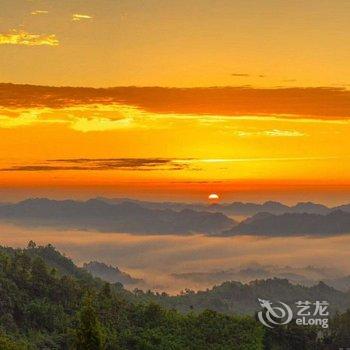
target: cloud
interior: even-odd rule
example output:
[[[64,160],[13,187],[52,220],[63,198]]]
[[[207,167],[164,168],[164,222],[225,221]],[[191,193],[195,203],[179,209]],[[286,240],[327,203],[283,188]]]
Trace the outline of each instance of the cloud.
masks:
[[[137,276],[149,282],[149,287],[160,286],[170,292],[176,293],[185,288],[202,289],[212,286],[213,282],[204,281],[199,284],[192,280],[176,279],[169,274],[195,271],[205,273],[211,273],[224,270],[237,269],[245,269],[249,266],[257,268],[256,260],[272,268],[277,265],[280,270],[285,265],[300,270],[305,265],[315,277],[317,267],[322,269],[322,275],[331,272],[323,268],[330,255],[330,247],[337,252],[332,258],[333,276],[335,267],[345,274],[350,268],[349,250],[350,236],[344,236],[308,239],[301,237],[271,238],[259,239],[249,236],[225,237],[210,237],[196,234],[189,236],[161,235],[134,235],[123,233],[107,233],[72,230],[60,230],[47,227],[43,229],[26,226],[13,225],[2,223],[2,245],[13,246],[24,246],[29,240],[33,240],[42,245],[51,243],[80,265],[91,260],[98,260],[126,270],[130,273],[137,272]]]
[[[71,128],[75,130],[84,132],[99,131],[116,130],[125,129],[129,128],[133,126],[133,118],[125,118],[117,120],[113,120],[106,118],[99,118],[95,117],[90,119],[88,118],[78,118],[71,123]]]
[[[0,33],[0,45],[8,44],[13,45],[37,46],[44,46],[42,45],[51,46],[56,46],[60,44],[54,33],[49,35],[43,34],[35,34],[29,33],[23,30],[17,30],[13,29],[7,33]]]
[[[317,161],[341,159],[336,157],[264,157],[252,158],[228,158],[218,159],[184,158],[83,158],[61,159],[51,159],[40,162],[29,164],[14,164],[4,168],[0,168],[0,171],[6,172],[15,171],[69,171],[73,170],[84,171],[105,171],[109,170],[132,171],[174,171],[185,170],[200,171],[208,164],[240,163],[275,162],[292,162]],[[219,181],[212,181],[209,183],[219,183]],[[344,157],[343,161],[348,161]]]
[[[273,130],[268,130],[260,132],[261,136],[278,137],[301,137],[306,135],[307,134],[294,130],[287,130],[271,129]]]
[[[77,158],[75,159],[54,159],[36,164],[20,165],[15,165],[5,168],[0,169],[0,171],[64,171],[71,170],[90,171],[113,170],[135,170],[139,171],[162,170],[182,170],[188,168],[189,164],[188,160],[165,158],[99,158],[95,159],[85,158]]]
[[[113,130],[120,130],[132,128],[141,128],[146,127],[146,122],[141,123],[139,114],[134,118],[129,111],[128,107],[124,108],[119,106],[92,105],[94,106],[80,106],[63,108],[59,110],[55,110],[51,108],[32,108],[27,109],[23,108],[12,109],[0,108],[0,128],[13,128],[30,126],[38,124],[64,124],[74,130],[82,132],[93,132]],[[85,117],[86,113],[90,117]]]
[[[103,104],[108,105],[115,103],[136,107],[147,112],[160,114],[165,113],[176,115],[187,115],[213,117],[221,116],[234,117],[243,117],[241,116],[287,118],[291,120],[311,119],[324,120],[350,120],[350,90],[343,88],[291,88],[259,89],[247,87],[181,88],[143,87],[122,87],[98,89],[90,88],[54,87],[6,84],[0,84],[0,106],[16,108],[42,107],[59,108],[81,105]]]
[[[236,77],[249,77],[250,75],[251,74],[243,73],[232,73],[231,76]]]
[[[76,21],[87,20],[94,18],[92,16],[84,14],[73,14],[72,17],[72,21]]]
[[[0,128],[4,128],[8,129],[13,128],[24,126],[32,125],[32,124],[37,122],[37,118],[35,115],[25,114],[20,118],[12,117],[11,117],[4,115],[0,115]]]
[[[298,131],[296,130],[288,130],[270,129],[272,130],[252,131],[242,131],[240,130],[235,132],[236,135],[242,137],[258,136],[267,137],[301,137],[306,136],[306,134]]]
[[[37,124],[68,124],[72,122],[69,119],[58,116],[49,117],[52,111],[48,108],[36,109],[21,109],[17,110],[1,109],[0,107],[0,128],[12,128],[29,126]]]
[[[232,73],[231,76],[236,77],[253,77],[256,75],[253,75],[246,73]],[[260,78],[264,78],[267,76],[263,74],[260,74],[255,76]]]
[[[28,126],[35,124],[48,124],[67,123],[67,120],[52,118],[54,119],[49,119],[41,118],[40,112],[35,110],[30,110],[22,112],[18,115],[17,113],[12,113],[8,110],[3,112],[0,108],[0,128],[10,129],[13,128]]]
[[[36,11],[32,11],[31,14],[32,15],[37,15],[46,14],[49,12],[45,10],[34,10]]]

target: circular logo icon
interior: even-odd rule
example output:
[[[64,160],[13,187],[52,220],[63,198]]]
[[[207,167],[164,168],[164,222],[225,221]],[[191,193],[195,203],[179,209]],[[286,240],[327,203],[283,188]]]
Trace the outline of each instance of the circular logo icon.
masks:
[[[280,301],[277,303],[273,303],[268,300],[258,299],[259,302],[263,310],[258,312],[258,318],[261,323],[267,327],[272,328],[277,325],[282,325],[290,323],[293,317],[293,313],[291,307],[286,304]]]

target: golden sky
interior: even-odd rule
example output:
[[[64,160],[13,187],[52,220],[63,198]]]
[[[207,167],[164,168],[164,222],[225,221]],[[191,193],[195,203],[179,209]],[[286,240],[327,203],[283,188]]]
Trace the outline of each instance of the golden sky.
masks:
[[[173,197],[204,198],[206,193],[218,192],[226,199],[239,198],[250,195],[254,199],[297,196],[301,199],[323,198],[329,202],[341,201],[350,193],[350,141],[349,137],[350,99],[349,1],[288,1],[130,0],[21,0],[2,0],[0,18],[0,146],[0,190],[7,194],[16,189],[58,189],[103,189],[104,193]],[[47,86],[80,86],[76,88],[56,88]],[[85,86],[106,88],[82,88]]]
[[[315,190],[320,191],[348,191],[350,183],[350,171],[349,152],[350,148],[348,111],[350,98],[350,92],[342,89],[310,88],[277,89],[231,88],[193,88],[189,89],[141,88],[88,89],[84,88],[56,88],[3,84],[0,87],[0,186],[5,187],[78,187],[105,186],[126,191],[142,192],[183,192],[189,197],[213,191],[228,195],[239,192],[279,192]]]
[[[0,81],[7,82],[53,85],[96,86],[187,86],[250,85],[267,87],[276,86],[348,86],[350,82],[349,18],[350,4],[349,0],[310,0],[306,1],[262,0],[253,1],[241,0],[76,0],[2,0],[0,15]]]

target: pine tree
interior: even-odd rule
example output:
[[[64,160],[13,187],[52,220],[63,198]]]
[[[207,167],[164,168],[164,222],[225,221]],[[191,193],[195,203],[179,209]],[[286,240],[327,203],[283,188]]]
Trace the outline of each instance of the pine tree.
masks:
[[[78,327],[76,331],[76,340],[75,344],[77,350],[100,350],[104,349],[105,339],[105,333],[100,323],[95,309],[93,305],[91,296],[86,296],[83,303],[82,307],[79,313],[79,320]]]

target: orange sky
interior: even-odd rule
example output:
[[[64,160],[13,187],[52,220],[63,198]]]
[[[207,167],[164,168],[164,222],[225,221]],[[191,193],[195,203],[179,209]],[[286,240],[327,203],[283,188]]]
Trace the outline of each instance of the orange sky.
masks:
[[[325,0],[298,2],[272,0],[253,2],[242,1],[184,1],[132,0],[108,1],[4,0],[0,16],[0,82],[32,85],[0,84],[0,193],[5,198],[49,193],[55,196],[63,195],[87,196],[101,194],[193,199],[205,198],[209,192],[219,192],[224,199],[319,199],[332,203],[347,200],[350,190],[350,143],[349,136],[350,100],[350,54],[348,47],[350,28],[348,17],[350,3],[346,1],[329,2]],[[48,88],[54,86],[139,86],[109,89],[77,88]]]
[[[254,1],[238,0],[114,0],[2,0],[0,16],[0,81],[48,85],[99,86],[187,86],[250,85],[267,87],[276,86],[350,86],[350,52],[348,48],[350,28],[349,14],[350,4],[348,0],[319,0],[297,1],[275,0]]]
[[[163,89],[131,88],[115,89],[51,88],[2,84],[0,88],[1,95],[0,132],[0,187],[5,188],[85,188],[94,193],[93,188],[103,188],[119,195],[178,196],[189,198],[204,198],[208,192],[219,192],[228,199],[253,193],[257,199],[261,196],[285,196],[293,191],[300,196],[310,193],[323,193],[329,202],[338,200],[329,198],[329,193],[348,194],[350,187],[349,136],[349,120],[347,116],[350,92],[337,89],[259,89],[247,88],[195,89]],[[322,115],[322,100],[326,100],[328,107]]]

